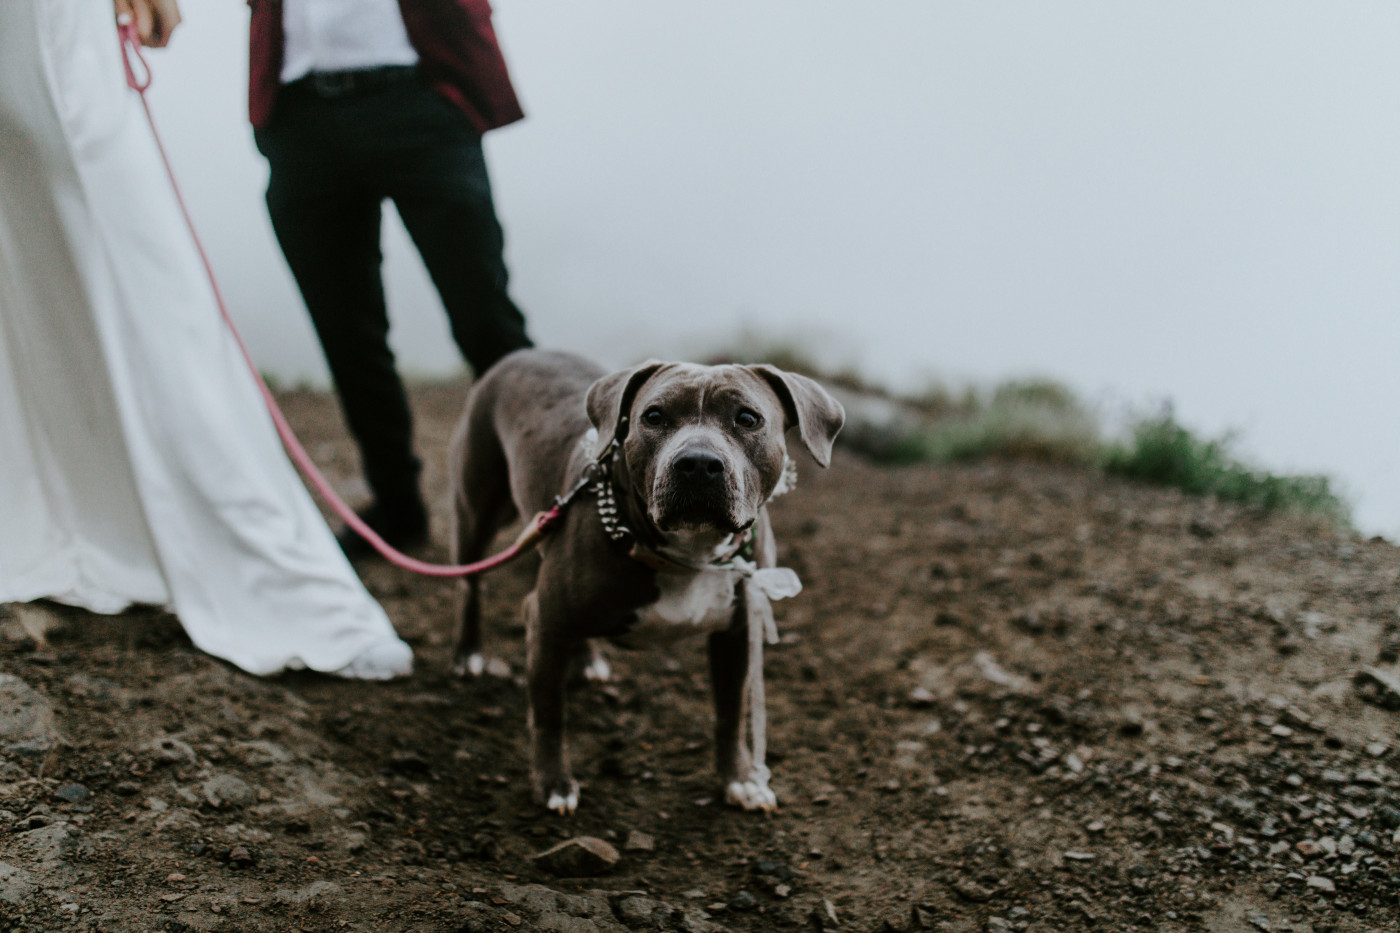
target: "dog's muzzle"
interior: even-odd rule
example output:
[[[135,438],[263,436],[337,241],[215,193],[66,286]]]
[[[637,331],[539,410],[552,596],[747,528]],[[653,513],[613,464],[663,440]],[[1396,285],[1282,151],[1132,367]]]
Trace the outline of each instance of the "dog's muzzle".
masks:
[[[681,527],[708,526],[728,532],[739,531],[742,523],[735,514],[738,495],[736,475],[723,456],[708,448],[693,446],[679,451],[659,477],[653,507],[654,518],[658,527],[667,530]]]

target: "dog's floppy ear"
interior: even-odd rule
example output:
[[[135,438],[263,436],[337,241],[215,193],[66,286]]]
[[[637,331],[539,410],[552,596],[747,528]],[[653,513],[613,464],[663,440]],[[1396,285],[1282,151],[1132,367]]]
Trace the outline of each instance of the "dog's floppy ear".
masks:
[[[798,374],[787,372],[765,363],[746,367],[770,384],[782,403],[787,419],[787,427],[797,426],[802,443],[822,467],[829,466],[834,439],[844,424],[845,414],[842,405],[814,380]]]
[[[637,393],[645,382],[666,364],[662,361],[650,360],[632,369],[616,372],[600,378],[591,385],[586,395],[586,408],[590,421],[598,431],[600,442],[606,445],[614,440],[621,441],[626,437],[628,425],[622,421],[628,414]]]

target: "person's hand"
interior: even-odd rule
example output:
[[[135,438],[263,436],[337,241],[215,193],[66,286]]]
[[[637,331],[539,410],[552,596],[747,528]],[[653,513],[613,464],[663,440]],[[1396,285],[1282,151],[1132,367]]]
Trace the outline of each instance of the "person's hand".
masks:
[[[163,47],[167,45],[174,30],[181,20],[177,0],[114,0],[115,10],[119,23],[124,15],[135,23],[141,44],[148,47]]]

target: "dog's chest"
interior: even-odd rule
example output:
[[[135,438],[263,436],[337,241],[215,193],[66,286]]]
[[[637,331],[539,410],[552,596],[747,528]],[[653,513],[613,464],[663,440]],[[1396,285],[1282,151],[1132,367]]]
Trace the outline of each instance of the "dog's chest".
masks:
[[[634,623],[616,641],[628,647],[641,647],[674,642],[684,638],[711,633],[728,628],[732,621],[735,603],[737,575],[725,572],[705,572],[694,574],[675,574],[663,572],[656,574],[660,595],[656,601],[636,610]]]

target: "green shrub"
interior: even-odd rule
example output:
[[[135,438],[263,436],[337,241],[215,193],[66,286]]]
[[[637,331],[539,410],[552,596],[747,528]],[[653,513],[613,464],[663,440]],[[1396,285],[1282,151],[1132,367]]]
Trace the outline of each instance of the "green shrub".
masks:
[[[947,462],[997,458],[1089,465],[1096,461],[1100,446],[1096,419],[1082,406],[1067,388],[1048,382],[1004,384],[968,411],[932,421],[909,447],[922,453],[921,459]]]
[[[1222,499],[1255,505],[1270,510],[1285,510],[1317,515],[1345,524],[1349,522],[1349,508],[1333,490],[1326,476],[1280,476],[1248,467],[1230,456],[1230,439],[1202,440],[1178,423],[1170,412],[1137,422],[1128,445],[1113,445],[1104,450],[1103,464],[1106,472],[1143,482],[1174,487],[1196,495],[1214,495]]]

